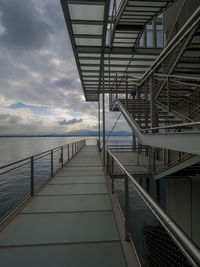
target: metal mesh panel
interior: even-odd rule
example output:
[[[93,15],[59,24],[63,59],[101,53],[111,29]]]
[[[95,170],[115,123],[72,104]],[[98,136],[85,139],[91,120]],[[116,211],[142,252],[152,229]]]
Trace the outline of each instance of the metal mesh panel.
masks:
[[[172,266],[176,267],[181,266],[192,266],[188,260],[176,244],[169,234],[160,223],[153,213],[146,204],[140,196],[134,189],[132,185],[129,182],[130,220],[130,230],[133,241],[142,266],[147,267],[152,267],[165,266],[167,267]],[[117,194],[119,202],[124,214],[124,180],[115,180],[115,193]]]

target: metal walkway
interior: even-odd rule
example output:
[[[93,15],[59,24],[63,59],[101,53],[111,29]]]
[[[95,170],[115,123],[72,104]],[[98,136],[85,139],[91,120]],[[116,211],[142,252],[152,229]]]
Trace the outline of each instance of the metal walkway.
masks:
[[[30,266],[60,266],[71,266],[69,267],[88,266],[121,267],[126,265],[122,247],[113,213],[107,186],[104,175],[97,146],[85,146],[33,199],[21,212],[0,234],[0,252],[1,266]]]

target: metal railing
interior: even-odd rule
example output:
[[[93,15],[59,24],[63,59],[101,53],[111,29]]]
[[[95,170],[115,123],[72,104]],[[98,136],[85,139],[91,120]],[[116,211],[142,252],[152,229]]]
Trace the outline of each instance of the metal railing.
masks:
[[[115,103],[116,99],[120,100],[140,127],[148,131],[157,131],[161,129],[167,131],[170,129],[184,129],[193,125],[191,123],[195,122],[194,126],[192,130],[198,129],[200,118],[200,100],[199,89],[200,85],[198,52],[194,53],[200,44],[199,38],[200,26],[200,6],[193,15],[163,51],[142,78],[134,77],[125,73],[117,73],[114,78],[113,83],[110,89],[110,95],[109,99],[110,109]],[[138,104],[140,100],[145,109],[139,109]],[[183,57],[184,51],[188,53],[186,57]]]
[[[0,214],[0,220],[2,220],[22,202],[26,199],[32,197],[39,188],[49,179],[54,176],[57,171],[61,168],[78,152],[82,149],[85,144],[85,140],[81,140],[76,142],[63,145],[29,157],[10,163],[0,167],[0,179],[1,184],[0,193],[0,202],[3,208]],[[5,195],[9,197],[5,198]]]
[[[200,266],[200,250],[166,213],[160,206],[124,167],[111,151],[107,149],[107,174],[111,180],[112,193],[117,195],[120,204],[124,215],[125,225],[125,240],[129,240],[132,238],[142,266]],[[117,179],[115,179],[114,166],[116,164],[121,171],[121,179]],[[117,186],[118,181],[121,180],[121,184]]]

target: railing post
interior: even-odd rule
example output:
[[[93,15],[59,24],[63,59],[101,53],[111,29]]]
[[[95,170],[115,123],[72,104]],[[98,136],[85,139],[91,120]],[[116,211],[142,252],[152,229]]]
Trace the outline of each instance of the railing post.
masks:
[[[61,165],[63,168],[63,146],[61,146]]]
[[[31,178],[30,176],[31,180],[30,183],[31,181],[31,196],[34,196],[34,159],[32,155],[31,160]]]
[[[107,177],[109,174],[109,153],[107,149]]]
[[[68,162],[69,160],[69,144],[67,145],[68,153]]]
[[[114,164],[113,160],[113,156],[112,158],[111,163],[111,186],[112,194],[114,194],[114,178],[113,175],[114,177],[113,173],[114,169],[113,162]]]
[[[72,156],[73,158],[74,149],[73,142],[72,145]]]
[[[53,177],[53,150],[51,150],[51,177]]]
[[[124,175],[124,185],[125,201],[125,239],[126,241],[130,241],[129,232],[129,186],[128,177],[125,172]]]

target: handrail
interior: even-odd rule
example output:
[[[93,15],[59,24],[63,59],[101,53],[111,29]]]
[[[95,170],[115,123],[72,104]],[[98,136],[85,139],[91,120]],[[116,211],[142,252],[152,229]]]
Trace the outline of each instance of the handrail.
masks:
[[[26,195],[24,196],[27,200],[35,194],[36,190],[42,186],[49,179],[54,176],[56,172],[78,152],[82,149],[85,144],[85,140],[79,140],[68,144],[57,147],[34,155],[5,165],[0,167],[2,171],[0,172],[0,176],[19,168],[28,164],[30,164],[30,169],[27,169],[28,174],[30,178],[26,181],[28,185],[30,180],[30,189]],[[34,172],[35,166],[35,161],[36,161],[47,156],[50,155],[50,177],[48,173],[46,180],[38,185],[35,184],[35,170]],[[15,209],[16,209],[21,206],[24,200],[20,200],[17,204],[13,204],[16,206],[10,208],[10,210],[5,214],[3,214],[3,216],[0,220],[1,221],[0,226],[6,221],[9,216],[11,216]],[[54,153],[59,151],[60,155],[58,163],[54,171],[55,164],[54,163]],[[66,153],[66,157],[64,157],[64,153]]]
[[[71,145],[75,143],[70,143],[68,144],[62,145],[62,146],[56,147],[52,149],[47,150],[43,152],[36,154],[33,155],[23,159],[13,162],[10,163],[2,166],[0,166],[0,169],[6,168],[10,166],[15,165],[21,162],[26,161],[31,159],[31,157],[36,157],[44,154],[49,153],[53,150],[54,151],[56,150],[57,151],[62,147],[64,147],[62,148],[69,146],[67,145]],[[76,142],[84,141],[85,140],[80,140]]]
[[[143,81],[152,74],[152,73],[163,61],[171,52],[187,35],[191,30],[193,28],[197,25],[200,20],[200,6],[195,12],[184,25],[177,34],[164,49],[161,53],[156,59],[149,69],[144,74],[141,80],[140,85],[142,85]]]
[[[184,10],[184,8],[186,4],[186,0],[183,0],[182,6],[181,7],[177,16],[174,24],[169,34],[166,42],[168,43],[168,40],[170,40],[172,34],[178,22],[183,10]]]
[[[148,131],[158,130],[163,129],[176,129],[189,128],[197,126],[200,126],[200,122],[190,122],[192,123],[187,123],[177,124],[164,126],[154,127],[150,128],[142,129],[143,132]]]
[[[191,30],[193,28],[200,22],[200,6],[195,12],[180,30],[177,34],[169,43],[163,50],[150,67],[143,75],[142,77],[133,76],[131,77],[136,78],[140,81],[133,83],[137,86],[141,86],[143,83],[155,70],[171,52],[187,35]],[[118,73],[118,75],[122,75],[124,79],[125,78],[132,75],[129,74],[123,73]],[[163,75],[161,74],[155,74],[158,75]],[[195,78],[193,79],[197,79],[199,78]],[[184,80],[184,77],[180,77],[183,78]],[[191,79],[193,78],[191,77],[190,77]]]
[[[125,118],[137,137],[140,144],[145,145],[173,150],[200,155],[200,145],[199,141],[200,135],[200,131],[185,131],[179,132],[173,133],[175,132],[153,133],[146,133],[141,129],[137,123],[132,117],[125,107],[122,105],[118,99],[116,99],[112,107],[112,109],[114,109],[116,105],[122,113]],[[188,140],[190,140],[190,144],[188,144]],[[149,131],[150,127],[148,130]]]
[[[131,120],[134,122],[135,126],[135,128],[139,130],[142,133],[146,133],[144,132],[150,131],[164,129],[173,129],[188,128],[196,126],[200,126],[200,122],[191,122],[179,124],[164,126],[155,127],[143,129],[140,128],[136,121],[132,118]],[[124,109],[124,113],[125,111],[130,118],[131,116],[127,110],[125,110],[124,106],[123,108],[122,106],[119,100],[117,99],[116,98],[115,103],[113,106],[116,104],[119,106],[120,105],[121,110],[122,108]]]
[[[108,154],[114,159],[118,166],[121,170],[131,181],[134,187],[137,192],[142,198],[163,226],[186,256],[193,264],[196,263],[199,267],[200,263],[200,250],[183,231],[163,210],[156,202],[143,188],[134,178],[124,167],[120,162],[114,155],[110,150],[107,150]]]

